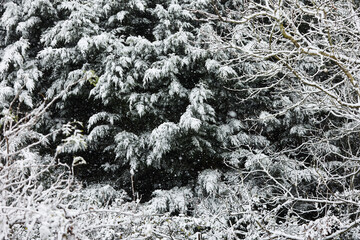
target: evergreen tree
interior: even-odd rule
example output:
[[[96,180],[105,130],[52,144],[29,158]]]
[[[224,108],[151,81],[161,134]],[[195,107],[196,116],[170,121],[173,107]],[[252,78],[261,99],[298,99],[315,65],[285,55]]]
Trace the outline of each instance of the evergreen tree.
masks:
[[[129,0],[113,1],[95,0],[81,1],[36,0],[8,1],[0,6],[0,76],[1,142],[0,187],[2,191],[0,209],[11,222],[0,218],[1,238],[11,237],[11,231],[25,238],[47,238],[52,234],[94,239],[127,237],[195,237],[197,232],[216,239],[262,239],[274,237],[280,239],[312,239],[336,236],[356,238],[358,219],[351,213],[358,209],[358,106],[357,62],[358,33],[341,29],[359,28],[357,5],[350,1],[337,1],[330,5],[323,1],[312,3],[308,1],[254,1]],[[118,220],[129,208],[135,212],[138,207],[147,214]],[[40,209],[51,209],[55,218],[44,218]],[[79,190],[75,177],[89,184],[85,190]],[[37,214],[28,214],[23,222],[19,220],[21,214],[30,210]],[[123,189],[136,201],[125,203],[129,199]],[[25,233],[22,229],[29,226],[34,229]],[[60,189],[65,193],[63,198],[58,199]],[[112,185],[95,185],[95,181]],[[141,198],[147,204],[137,205]],[[167,221],[173,216],[179,220]]]

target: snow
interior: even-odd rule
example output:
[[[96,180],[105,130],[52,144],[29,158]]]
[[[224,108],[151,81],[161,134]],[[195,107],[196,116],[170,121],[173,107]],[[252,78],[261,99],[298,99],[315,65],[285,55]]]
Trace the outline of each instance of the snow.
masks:
[[[230,117],[235,118],[237,117],[237,113],[234,111],[229,111],[228,114]]]
[[[205,239],[324,239],[329,238],[359,239],[359,221],[352,216],[359,210],[359,136],[360,122],[358,105],[359,22],[355,5],[349,1],[335,1],[329,5],[322,1],[287,2],[280,6],[273,1],[242,1],[216,2],[223,18],[209,11],[209,1],[164,1],[126,0],[114,1],[99,0],[79,1],[23,0],[0,5],[1,19],[0,42],[0,131],[0,239],[196,239],[201,237]]]
[[[40,238],[40,239],[45,240],[50,239],[50,238],[53,234],[52,235],[51,231],[48,226],[44,225],[43,225],[39,228]]]

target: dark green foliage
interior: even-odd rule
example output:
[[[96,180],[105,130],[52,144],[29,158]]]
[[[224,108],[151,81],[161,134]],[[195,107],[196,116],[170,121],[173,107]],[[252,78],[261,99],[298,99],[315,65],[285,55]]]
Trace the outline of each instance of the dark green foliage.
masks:
[[[259,115],[276,112],[291,101],[291,93],[280,96],[275,88],[258,91],[275,83],[271,78],[255,78],[250,81],[239,81],[242,77],[255,72],[257,68],[263,68],[265,63],[247,62],[228,65],[223,65],[239,53],[231,49],[213,51],[212,39],[214,33],[227,31],[227,24],[219,22],[202,23],[194,18],[199,14],[188,10],[198,8],[213,11],[213,7],[185,1],[176,3],[169,1],[134,1],[130,3],[93,1],[83,3],[79,1],[63,2],[50,1],[45,3],[35,2],[30,10],[22,11],[27,5],[18,5],[19,12],[14,21],[7,25],[7,45],[18,42],[27,44],[28,59],[33,59],[32,69],[37,69],[41,74],[35,83],[34,98],[39,103],[61,91],[62,87],[85,76],[86,80],[66,95],[51,111],[39,126],[39,132],[53,131],[62,123],[77,120],[84,124],[83,129],[89,148],[76,152],[86,158],[88,166],[78,170],[79,176],[86,176],[83,180],[94,181],[121,178],[121,174],[129,170],[139,179],[149,175],[169,174],[176,176],[174,182],[161,177],[154,179],[156,185],[178,186],[176,181],[187,182],[196,179],[198,172],[207,168],[224,169],[227,161],[240,161],[238,166],[244,166],[243,158],[233,160],[236,152],[260,150],[268,153],[300,145],[302,138],[289,133],[292,126],[305,123],[299,117],[300,112],[260,123],[253,122]],[[16,71],[17,65],[9,65],[5,78],[10,79],[11,73]],[[140,183],[135,186],[140,193],[152,189]],[[130,182],[129,178],[116,187],[129,189]],[[65,162],[71,161],[72,157],[63,152],[61,156]],[[229,3],[217,7],[236,8],[236,4]],[[20,31],[15,29],[25,21],[30,22]],[[9,3],[7,10],[16,9],[16,3]]]
[[[245,217],[241,214],[227,215],[221,220],[238,231],[236,235],[242,238],[263,230],[260,223],[271,228],[289,220],[293,224],[305,225],[319,219],[325,219],[328,208],[339,214],[349,214],[351,207],[336,208],[322,202],[319,207],[312,200],[324,199],[336,201],[348,193],[343,189],[355,190],[359,188],[357,159],[359,150],[358,117],[356,110],[340,102],[357,104],[356,84],[348,83],[341,60],[323,55],[321,59],[316,55],[294,47],[292,39],[283,35],[282,28],[298,38],[305,47],[313,36],[315,44],[308,52],[322,49],[326,52],[339,42],[350,52],[350,34],[329,29],[327,35],[330,40],[324,42],[325,37],[314,33],[322,19],[316,11],[301,12],[291,1],[281,1],[282,14],[297,14],[291,19],[272,13],[273,1],[250,1],[130,0],[115,1],[95,0],[85,1],[29,0],[25,1],[8,1],[0,7],[0,87],[1,131],[10,122],[16,122],[34,109],[61,94],[61,98],[44,113],[39,121],[24,136],[18,135],[11,148],[16,151],[50,133],[54,133],[48,144],[31,149],[42,155],[55,154],[58,161],[71,166],[75,156],[82,156],[87,164],[72,169],[75,176],[86,184],[97,183],[110,183],[116,190],[123,189],[149,203],[149,208],[163,213],[168,212],[173,216],[204,214],[217,214],[215,205],[233,212],[251,212],[253,217]],[[188,204],[172,202],[180,190],[190,199]],[[190,231],[198,232],[214,231],[209,227],[197,226]],[[311,9],[317,4],[299,0],[299,6]],[[261,11],[268,14],[252,15],[250,21],[242,21],[243,16]],[[329,19],[336,19],[336,13],[329,11]],[[209,207],[195,209],[199,202]],[[353,8],[337,3],[345,11]],[[259,9],[259,4],[271,5]],[[321,87],[329,90],[335,97],[325,91]]]

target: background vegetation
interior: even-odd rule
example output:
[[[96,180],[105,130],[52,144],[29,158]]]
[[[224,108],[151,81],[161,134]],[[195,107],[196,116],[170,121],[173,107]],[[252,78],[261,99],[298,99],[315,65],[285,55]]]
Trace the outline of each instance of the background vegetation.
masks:
[[[359,179],[360,37],[359,2],[350,0],[333,1],[241,0],[218,1],[204,0],[128,0],[124,1],[80,0],[63,1],[55,0],[3,0],[0,6],[0,131],[0,239],[205,239],[359,239]]]

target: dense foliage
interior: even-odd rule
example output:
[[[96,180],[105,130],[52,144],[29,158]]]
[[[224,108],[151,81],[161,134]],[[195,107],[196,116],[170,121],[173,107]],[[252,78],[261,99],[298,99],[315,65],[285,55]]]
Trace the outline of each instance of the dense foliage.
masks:
[[[84,0],[4,0],[0,6],[0,131],[0,239],[117,239],[121,238],[134,239],[237,239],[359,239],[359,116],[360,98],[359,77],[360,19],[357,1],[306,1],[234,0],[222,1],[200,0],[122,0],[118,1]]]

